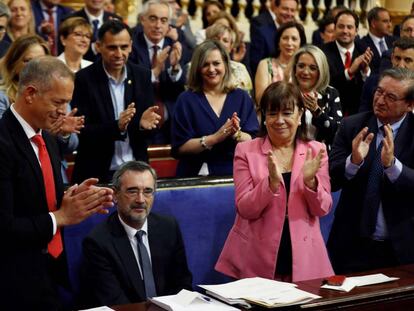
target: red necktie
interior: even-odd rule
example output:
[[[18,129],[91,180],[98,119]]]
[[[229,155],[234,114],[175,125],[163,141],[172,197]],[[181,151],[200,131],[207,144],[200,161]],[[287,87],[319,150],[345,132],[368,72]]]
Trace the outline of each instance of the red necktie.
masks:
[[[47,14],[49,15],[49,19],[48,21],[51,26],[51,30],[49,34],[48,35],[48,41],[52,55],[56,56],[57,54],[56,48],[55,31],[55,27],[53,14],[53,10],[50,8],[47,9]]]
[[[159,82],[154,82],[153,85],[154,85],[154,89],[155,105],[159,107],[158,111],[157,112],[161,117],[161,119],[158,126],[160,128],[164,122],[165,114],[165,108],[164,104],[161,99],[160,92],[161,92]],[[157,54],[159,48],[156,44],[152,46],[153,51],[153,55],[151,61],[151,68],[154,68],[156,64]]]
[[[39,159],[41,166],[45,189],[48,208],[49,212],[56,211],[56,200],[55,185],[52,167],[49,155],[44,141],[42,136],[38,134],[32,137],[31,140],[38,146],[39,152]],[[51,240],[48,245],[48,251],[55,259],[63,252],[63,247],[60,229],[58,228],[56,233]]]
[[[351,55],[349,51],[348,50],[345,54],[345,65],[344,63],[345,69],[349,69],[351,67],[352,61]]]

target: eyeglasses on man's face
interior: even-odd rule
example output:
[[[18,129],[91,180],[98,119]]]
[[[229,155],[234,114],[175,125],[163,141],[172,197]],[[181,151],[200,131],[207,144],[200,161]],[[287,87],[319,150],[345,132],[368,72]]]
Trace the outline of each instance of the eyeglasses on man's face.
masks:
[[[146,198],[151,198],[154,194],[155,190],[153,188],[147,187],[148,188],[141,189],[135,188],[127,189],[123,191],[127,197],[132,199],[136,198],[141,194]]]
[[[377,87],[375,90],[375,96],[383,96],[385,101],[392,104],[405,99],[404,97],[399,97],[395,94],[387,92],[382,88],[381,87]]]

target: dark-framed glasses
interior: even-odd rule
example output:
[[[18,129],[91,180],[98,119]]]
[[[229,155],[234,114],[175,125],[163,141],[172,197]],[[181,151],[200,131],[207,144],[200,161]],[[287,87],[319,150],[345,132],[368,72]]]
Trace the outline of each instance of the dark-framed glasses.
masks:
[[[137,198],[141,193],[144,197],[148,198],[151,198],[154,194],[155,190],[152,188],[148,187],[143,189],[133,188],[124,190],[125,195],[130,198]]]
[[[381,87],[377,87],[375,90],[375,95],[378,96],[383,96],[386,102],[391,103],[395,103],[401,100],[402,100],[406,99],[403,97],[399,97],[395,94],[387,92],[383,89]]]

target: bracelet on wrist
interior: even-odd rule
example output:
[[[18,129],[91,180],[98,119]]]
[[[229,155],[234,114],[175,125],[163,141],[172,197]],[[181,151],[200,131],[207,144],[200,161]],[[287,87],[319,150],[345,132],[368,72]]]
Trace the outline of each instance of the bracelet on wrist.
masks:
[[[200,143],[203,148],[207,150],[211,150],[212,148],[212,146],[209,146],[206,142],[206,136],[202,136],[200,140]]]

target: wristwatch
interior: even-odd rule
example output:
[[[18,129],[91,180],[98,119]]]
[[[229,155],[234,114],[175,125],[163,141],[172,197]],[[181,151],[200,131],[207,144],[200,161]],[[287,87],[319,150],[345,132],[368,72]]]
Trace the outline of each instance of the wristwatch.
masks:
[[[203,148],[207,150],[211,150],[212,148],[212,146],[207,145],[206,142],[206,136],[202,136],[200,140],[200,143]]]

